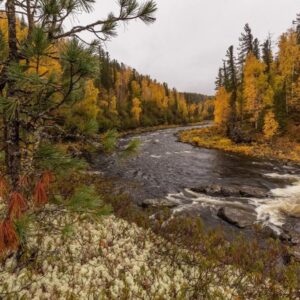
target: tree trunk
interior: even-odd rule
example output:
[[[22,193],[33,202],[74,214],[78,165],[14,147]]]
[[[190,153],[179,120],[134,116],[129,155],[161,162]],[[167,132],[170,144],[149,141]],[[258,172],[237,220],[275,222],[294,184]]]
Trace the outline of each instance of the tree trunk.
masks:
[[[14,189],[17,189],[21,171],[21,161],[20,138],[20,126],[18,118],[18,112],[16,112],[16,116],[11,121],[7,122],[7,136],[6,145],[7,145],[6,149],[7,173],[11,179],[12,185]]]
[[[19,114],[18,110],[13,114],[11,118],[6,120],[5,127],[6,137],[4,142],[5,144],[6,165],[7,173],[10,177],[13,188],[17,189],[19,179],[21,170],[21,162],[20,139],[20,129]],[[16,17],[14,1],[12,0],[7,0],[6,5],[6,11],[8,22],[8,34],[9,56],[8,68],[11,63],[19,63],[17,42],[16,25]],[[7,84],[7,98],[13,99],[16,97],[15,92],[14,82],[8,79]]]
[[[34,155],[37,151],[39,147],[41,140],[41,136],[42,126],[38,126],[26,132],[26,144],[23,150],[22,161],[21,159],[22,171],[22,175],[31,175],[34,171],[34,163],[33,165],[34,159]]]

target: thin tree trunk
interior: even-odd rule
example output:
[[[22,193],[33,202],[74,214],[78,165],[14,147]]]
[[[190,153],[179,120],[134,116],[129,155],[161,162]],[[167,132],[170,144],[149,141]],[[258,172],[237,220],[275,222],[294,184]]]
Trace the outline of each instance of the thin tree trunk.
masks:
[[[17,110],[9,120],[8,118],[5,126],[6,136],[5,145],[6,143],[6,163],[7,173],[11,180],[14,189],[16,189],[18,184],[19,179],[21,170],[21,162],[20,139],[20,130],[19,113],[17,108]],[[6,7],[8,23],[8,34],[9,56],[9,64],[19,62],[18,55],[17,39],[16,28],[16,17],[14,1],[12,0],[7,0]],[[8,79],[7,86],[7,97],[12,99],[16,96],[15,91],[14,82],[9,80]]]

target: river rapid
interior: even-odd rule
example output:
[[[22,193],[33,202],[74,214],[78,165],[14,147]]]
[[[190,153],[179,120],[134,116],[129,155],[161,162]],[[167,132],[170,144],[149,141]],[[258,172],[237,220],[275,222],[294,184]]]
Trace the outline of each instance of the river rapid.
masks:
[[[174,212],[185,211],[197,213],[207,223],[212,226],[221,225],[229,225],[218,217],[218,210],[222,207],[243,207],[255,214],[256,222],[269,227],[276,232],[281,232],[284,226],[290,224],[300,232],[300,168],[293,165],[286,165],[278,162],[255,159],[236,154],[228,153],[217,150],[200,148],[187,144],[179,142],[177,135],[179,131],[187,128],[179,127],[131,136],[121,139],[120,143],[121,147],[133,139],[139,139],[141,144],[138,154],[130,158],[125,162],[118,159],[117,155],[110,157],[101,156],[97,157],[95,164],[105,175],[119,180],[119,191],[130,193],[138,203],[146,199],[167,199],[177,204]],[[236,185],[267,189],[271,197],[261,198],[233,197],[235,198],[214,197],[191,190],[200,186],[213,184]]]

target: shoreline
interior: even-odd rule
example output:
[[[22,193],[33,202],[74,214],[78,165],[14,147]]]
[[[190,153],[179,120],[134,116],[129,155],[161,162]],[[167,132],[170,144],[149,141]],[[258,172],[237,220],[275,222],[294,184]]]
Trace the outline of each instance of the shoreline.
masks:
[[[210,123],[212,121],[204,121],[200,122],[184,124],[179,124],[161,125],[149,127],[140,127],[135,129],[122,131],[119,132],[120,137],[134,136],[135,135],[146,133],[153,132],[166,129],[178,128],[182,128],[186,127],[195,126],[206,125]]]
[[[178,141],[181,142],[190,144],[196,147],[204,148],[209,149],[213,149],[245,156],[247,157],[271,161],[287,165],[293,165],[300,168],[300,144],[295,143],[292,145],[299,147],[299,151],[295,150],[290,152],[291,144],[286,149],[280,148],[276,142],[272,143],[260,143],[238,144],[233,143],[230,139],[222,135],[216,131],[216,127],[212,126],[210,127],[202,128],[198,129],[184,130],[178,133]]]

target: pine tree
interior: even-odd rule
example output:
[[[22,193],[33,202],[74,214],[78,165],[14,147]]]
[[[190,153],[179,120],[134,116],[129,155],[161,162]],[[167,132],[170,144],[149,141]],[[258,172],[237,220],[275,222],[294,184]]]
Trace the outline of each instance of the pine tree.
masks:
[[[269,74],[271,70],[271,66],[273,62],[272,44],[271,36],[270,38],[269,36],[263,44],[262,47],[262,59],[266,66],[266,73]]]
[[[72,27],[66,26],[72,16],[79,12],[90,12],[93,8],[94,1],[87,0],[36,2],[29,1],[19,2],[12,0],[6,0],[3,6],[8,24],[7,40],[8,48],[6,59],[2,61],[0,76],[0,89],[3,96],[0,103],[5,128],[4,143],[6,166],[7,172],[11,180],[13,187],[17,189],[19,179],[24,170],[22,160],[24,156],[24,148],[29,148],[24,143],[34,137],[38,139],[33,141],[34,149],[39,142],[42,133],[53,121],[49,122],[54,112],[58,111],[61,107],[74,104],[79,97],[79,88],[82,83],[95,74],[97,63],[94,56],[96,43],[92,43],[87,47],[79,41],[78,34],[85,32],[91,32],[99,40],[107,40],[111,37],[115,36],[117,27],[120,22],[126,22],[133,19],[139,19],[148,24],[155,21],[156,3],[152,0],[140,3],[136,0],[123,0],[118,2],[119,6],[118,15],[111,13],[105,18],[89,24],[80,26],[76,25]],[[19,36],[17,14],[25,15],[27,26],[26,34]],[[47,72],[44,66],[57,65],[58,67]]]
[[[300,14],[297,14],[296,20],[293,22],[296,26],[297,39],[297,43],[300,44]]]
[[[227,66],[226,67],[228,79],[228,90],[231,94],[230,106],[231,108],[230,127],[235,126],[236,118],[237,117],[236,112],[237,99],[238,83],[236,61],[234,54],[234,47],[232,46],[231,45],[227,51],[226,58],[226,62]]]
[[[223,68],[219,68],[219,71],[215,82],[216,90],[220,89],[223,85],[224,87],[224,79]]]
[[[229,81],[228,72],[226,64],[226,62],[227,61],[223,60],[223,72],[224,84],[224,88],[225,86],[226,90],[229,90],[230,86],[229,88]]]
[[[239,64],[242,65],[243,65],[245,61],[248,54],[252,52],[253,52],[254,38],[250,27],[248,23],[244,26],[244,31],[239,39],[240,44],[239,49]]]
[[[253,42],[253,53],[255,57],[259,60],[260,58],[260,44],[258,39],[256,37]]]

